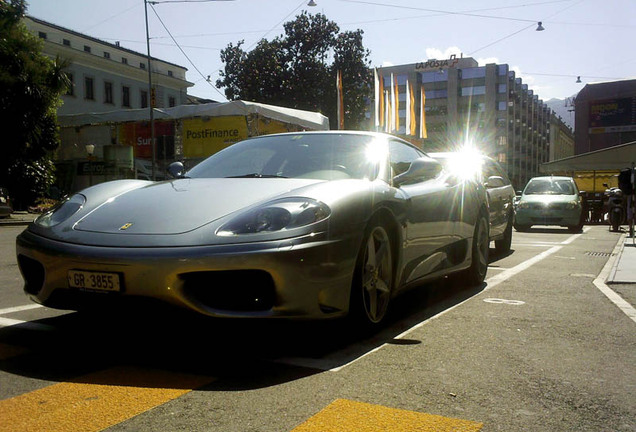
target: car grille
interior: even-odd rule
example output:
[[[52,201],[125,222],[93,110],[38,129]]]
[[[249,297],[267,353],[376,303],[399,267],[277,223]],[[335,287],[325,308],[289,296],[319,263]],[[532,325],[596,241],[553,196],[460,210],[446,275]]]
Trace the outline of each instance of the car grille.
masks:
[[[534,210],[562,210],[566,209],[566,203],[530,203],[530,208]]]
[[[274,305],[275,299],[275,291],[274,282],[270,274],[261,270],[236,270],[234,271],[208,271],[183,274],[179,276],[184,282],[184,293],[196,301],[214,309],[230,311],[263,311],[271,309]]]

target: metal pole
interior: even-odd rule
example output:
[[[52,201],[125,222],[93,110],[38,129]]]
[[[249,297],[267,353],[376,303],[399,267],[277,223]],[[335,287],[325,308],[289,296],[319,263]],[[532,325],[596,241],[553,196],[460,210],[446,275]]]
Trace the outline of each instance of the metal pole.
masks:
[[[156,181],[156,151],[155,144],[154,121],[152,90],[152,81],[150,45],[149,29],[147,7],[147,0],[144,0],[145,18],[147,49],[148,82],[148,100],[150,124],[150,129],[151,141],[150,141],[152,152],[152,180]]]

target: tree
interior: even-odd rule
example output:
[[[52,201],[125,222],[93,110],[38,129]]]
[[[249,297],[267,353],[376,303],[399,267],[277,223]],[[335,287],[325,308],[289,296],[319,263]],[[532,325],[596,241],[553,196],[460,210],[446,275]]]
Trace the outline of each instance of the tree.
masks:
[[[26,11],[26,4],[24,0],[0,1],[0,87],[0,129],[6,133],[2,142],[2,151],[3,155],[0,159],[0,184],[8,188],[13,197],[17,208],[24,208],[46,192],[54,181],[54,167],[51,161],[51,154],[59,145],[59,131],[57,123],[56,110],[61,102],[60,95],[68,88],[69,82],[63,71],[65,64],[58,59],[54,60],[42,55],[42,42],[35,36],[31,34],[21,21]]]
[[[216,83],[218,87],[224,87],[226,97],[230,100],[241,99],[305,110],[321,112],[330,118],[331,128],[337,128],[337,106],[336,75],[338,70],[342,70],[345,108],[345,127],[349,129],[359,129],[365,119],[366,102],[371,95],[372,79],[368,50],[363,47],[361,30],[341,32],[337,24],[328,20],[324,14],[311,15],[304,11],[293,20],[284,24],[284,35],[271,41],[261,40],[251,52],[242,50],[243,40],[235,45],[231,43],[221,52],[221,59],[225,65]]]

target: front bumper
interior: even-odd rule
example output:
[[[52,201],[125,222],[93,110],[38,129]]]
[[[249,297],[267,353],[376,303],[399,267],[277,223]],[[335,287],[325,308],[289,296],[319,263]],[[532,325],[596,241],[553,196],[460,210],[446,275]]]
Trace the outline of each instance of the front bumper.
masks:
[[[269,242],[213,246],[155,248],[132,248],[87,246],[57,241],[40,236],[27,230],[18,237],[16,245],[19,265],[25,281],[25,292],[35,302],[54,308],[76,310],[93,307],[111,307],[132,300],[147,299],[178,306],[209,316],[224,317],[277,317],[319,319],[345,315],[348,310],[351,283],[360,240],[353,235],[346,239],[328,240],[324,234]],[[121,287],[119,292],[88,291],[69,287],[68,270],[116,273],[120,275]]]
[[[533,208],[525,209],[517,207],[515,214],[515,223],[518,225],[530,226],[531,225],[549,225],[566,226],[570,227],[579,225],[581,222],[581,207],[576,207],[573,209],[560,209],[556,210],[547,208],[548,209],[539,209]]]

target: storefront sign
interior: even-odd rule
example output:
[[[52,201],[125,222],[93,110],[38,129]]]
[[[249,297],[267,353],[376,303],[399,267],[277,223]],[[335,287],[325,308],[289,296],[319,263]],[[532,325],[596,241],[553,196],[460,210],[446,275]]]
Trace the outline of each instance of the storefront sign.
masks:
[[[603,128],[608,132],[633,130],[629,126],[636,126],[636,96],[630,98],[614,99],[598,101],[590,102],[589,122],[590,129]]]
[[[185,157],[190,158],[199,158],[209,156],[236,142],[247,138],[248,134],[246,120],[244,116],[225,116],[223,117],[200,118],[183,120],[183,152]]]
[[[451,55],[449,59],[443,60],[429,60],[426,62],[417,63],[415,67],[416,71],[417,70],[438,69],[446,67],[446,68],[450,67],[454,67],[460,60],[455,55]]]
[[[129,145],[134,147],[134,157],[139,158],[152,158],[150,122],[139,122],[135,123],[126,123],[120,126],[119,131],[119,143],[125,145]],[[154,125],[156,142],[162,142],[159,138],[165,136],[170,137],[174,137],[174,123],[171,121],[155,121]]]

